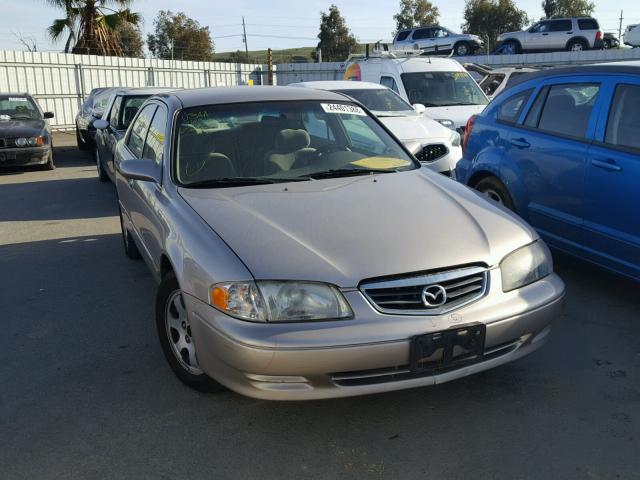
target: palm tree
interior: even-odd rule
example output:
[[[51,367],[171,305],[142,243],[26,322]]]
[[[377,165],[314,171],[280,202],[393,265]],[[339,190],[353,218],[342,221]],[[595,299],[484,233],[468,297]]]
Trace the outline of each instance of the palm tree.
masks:
[[[65,18],[55,19],[47,31],[53,40],[57,40],[66,33],[67,39],[65,43],[65,52],[110,56],[122,56],[123,52],[114,33],[117,26],[124,21],[136,26],[142,21],[140,15],[129,10],[131,0],[46,0],[49,4],[64,11]]]

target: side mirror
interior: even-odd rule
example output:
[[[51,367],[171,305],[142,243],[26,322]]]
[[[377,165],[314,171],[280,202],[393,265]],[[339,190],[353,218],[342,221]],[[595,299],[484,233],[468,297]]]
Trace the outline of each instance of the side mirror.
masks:
[[[52,112],[44,112],[43,116],[45,120],[46,119],[50,119],[54,118],[54,113]]]
[[[412,105],[416,113],[417,113],[420,115],[424,114],[426,110],[426,108],[423,104],[417,103]]]
[[[108,127],[109,123],[108,121],[102,119],[98,119],[93,122],[93,125],[96,130],[101,129],[99,130],[105,129]]]
[[[118,170],[124,178],[131,180],[136,180],[152,182],[159,184],[161,183],[160,173],[155,163],[151,160],[133,159],[121,160],[117,165]]]
[[[96,109],[92,109],[91,112],[91,114],[94,118],[99,119],[101,118],[104,112],[102,110]]]

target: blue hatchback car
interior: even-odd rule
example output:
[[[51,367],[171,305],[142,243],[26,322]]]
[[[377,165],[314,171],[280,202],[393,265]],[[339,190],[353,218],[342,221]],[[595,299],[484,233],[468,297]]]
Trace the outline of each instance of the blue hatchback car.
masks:
[[[516,85],[500,94],[481,114],[469,120],[464,139],[464,157],[457,165],[457,178],[516,212],[531,224],[551,246],[640,281],[640,63],[628,63],[553,69],[528,75]]]

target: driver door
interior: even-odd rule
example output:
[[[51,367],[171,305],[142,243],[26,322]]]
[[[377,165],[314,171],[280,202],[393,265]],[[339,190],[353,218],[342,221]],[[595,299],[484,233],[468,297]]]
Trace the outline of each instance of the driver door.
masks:
[[[526,36],[523,48],[527,50],[543,50],[547,48],[548,42],[549,32],[551,25],[551,21],[541,21],[533,27]]]

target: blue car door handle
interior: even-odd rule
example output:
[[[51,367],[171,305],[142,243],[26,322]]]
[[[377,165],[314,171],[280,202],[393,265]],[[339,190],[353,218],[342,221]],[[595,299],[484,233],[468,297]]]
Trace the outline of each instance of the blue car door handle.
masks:
[[[517,138],[519,139],[511,139],[510,141],[511,145],[512,145],[518,148],[529,148],[530,144],[526,139],[522,138]]]
[[[622,170],[622,167],[616,164],[614,160],[610,159],[592,159],[591,161],[592,165],[596,166],[596,167],[618,172]]]

